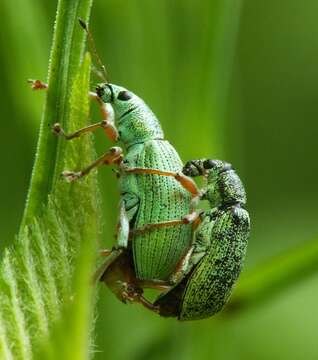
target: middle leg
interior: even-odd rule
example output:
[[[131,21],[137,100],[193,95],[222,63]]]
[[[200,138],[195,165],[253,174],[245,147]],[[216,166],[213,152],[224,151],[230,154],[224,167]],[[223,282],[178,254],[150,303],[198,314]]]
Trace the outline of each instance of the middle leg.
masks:
[[[158,170],[160,169],[140,168],[130,168],[122,167],[122,171],[127,172],[125,173],[146,174],[151,174],[163,176],[167,176],[174,177],[185,189],[191,193],[193,197],[196,197],[200,195],[199,189],[197,187],[195,183],[191,178],[187,176],[182,173],[168,171]]]
[[[200,223],[200,212],[195,212],[195,211],[185,216],[181,219],[176,219],[162,222],[156,223],[147,224],[139,228],[136,228],[130,231],[130,237],[149,231],[160,228],[175,226],[185,224],[183,225],[192,224],[193,230],[195,230]]]

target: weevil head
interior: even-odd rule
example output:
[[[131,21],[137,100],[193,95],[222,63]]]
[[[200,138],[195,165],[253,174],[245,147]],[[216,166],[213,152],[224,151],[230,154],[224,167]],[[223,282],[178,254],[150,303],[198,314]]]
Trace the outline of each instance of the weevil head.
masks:
[[[162,139],[164,135],[158,120],[154,114],[141,98],[121,86],[106,83],[97,86],[96,91],[98,95],[104,103],[110,103],[114,111],[116,125],[119,135],[119,140],[121,141],[127,146],[153,139]]]
[[[211,207],[218,206],[222,204],[231,203],[237,203],[246,204],[246,194],[242,183],[239,177],[233,169],[230,163],[219,160],[206,160],[202,163],[204,168],[207,172],[207,191],[205,197],[210,203]]]

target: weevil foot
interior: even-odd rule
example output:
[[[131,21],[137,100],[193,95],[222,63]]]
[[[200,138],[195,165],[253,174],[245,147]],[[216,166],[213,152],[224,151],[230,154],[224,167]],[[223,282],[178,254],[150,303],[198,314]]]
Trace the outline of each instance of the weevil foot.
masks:
[[[52,130],[53,134],[57,135],[58,136],[64,135],[64,132],[60,124],[59,123],[55,123],[52,127]]]
[[[99,250],[99,255],[105,257],[107,257],[112,254],[113,250],[109,249],[103,249]]]
[[[129,284],[125,283],[124,282],[123,287],[121,294],[121,301],[126,304],[139,303],[149,310],[150,310],[158,314],[160,310],[159,306],[154,305],[145,298],[144,298],[143,294],[143,290],[134,284]]]
[[[82,173],[80,172],[67,171],[63,171],[61,174],[61,178],[62,176],[66,181],[70,183],[75,181],[82,177]]]
[[[49,86],[45,83],[44,83],[40,80],[28,79],[27,81],[31,86],[32,90],[38,90],[47,89],[48,87]]]

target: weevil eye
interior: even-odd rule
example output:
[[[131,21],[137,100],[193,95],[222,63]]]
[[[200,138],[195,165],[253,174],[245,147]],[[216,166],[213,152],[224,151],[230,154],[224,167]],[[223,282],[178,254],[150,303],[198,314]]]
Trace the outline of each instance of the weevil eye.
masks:
[[[114,97],[113,90],[112,86],[110,84],[106,84],[105,83],[97,85],[96,90],[96,92],[99,98],[100,98],[106,103],[113,102]]]
[[[119,93],[117,97],[118,100],[126,101],[132,98],[132,93],[131,93],[128,91],[123,91],[119,92]]]

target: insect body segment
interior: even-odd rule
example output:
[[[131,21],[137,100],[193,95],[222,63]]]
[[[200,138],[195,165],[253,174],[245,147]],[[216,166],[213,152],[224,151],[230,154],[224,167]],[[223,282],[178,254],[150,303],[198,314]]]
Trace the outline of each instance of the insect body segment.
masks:
[[[179,284],[171,290],[158,297],[154,305],[159,307],[159,313],[163,316],[174,316],[181,320],[192,320],[206,318],[220,311],[228,299],[235,283],[241,271],[243,262],[245,256],[250,226],[249,216],[244,207],[246,200],[245,191],[240,179],[230,165],[221,161],[201,160],[187,162],[183,172],[190,176],[203,175],[207,177],[207,185],[203,197],[208,200],[212,208],[202,214],[202,222],[197,229],[191,255],[188,266],[185,270],[185,276]]]

